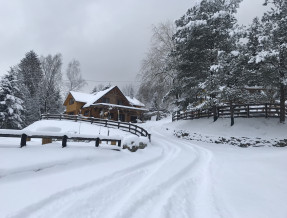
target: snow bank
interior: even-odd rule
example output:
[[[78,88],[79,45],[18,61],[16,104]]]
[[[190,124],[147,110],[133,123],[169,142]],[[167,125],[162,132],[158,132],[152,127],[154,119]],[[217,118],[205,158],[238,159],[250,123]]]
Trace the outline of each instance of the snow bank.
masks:
[[[176,129],[187,130],[194,133],[199,133],[203,135],[215,136],[230,137],[248,137],[252,138],[256,137],[260,137],[264,139],[286,138],[287,128],[287,124],[280,124],[279,119],[273,118],[267,118],[269,119],[261,118],[236,118],[234,126],[230,126],[230,119],[226,118],[219,118],[215,123],[212,118],[209,119],[203,119],[180,121],[171,122],[166,125],[172,129]]]
[[[122,139],[127,136],[131,135],[130,133],[122,131],[122,130],[110,128],[94,125],[84,122],[67,121],[63,120],[62,121],[52,120],[42,120],[34,123],[22,130],[24,132],[28,134],[32,132],[34,133],[36,132],[43,135],[50,135],[48,134],[63,136],[61,135],[66,135],[69,137],[78,137],[76,136],[91,137],[109,138],[118,139]]]

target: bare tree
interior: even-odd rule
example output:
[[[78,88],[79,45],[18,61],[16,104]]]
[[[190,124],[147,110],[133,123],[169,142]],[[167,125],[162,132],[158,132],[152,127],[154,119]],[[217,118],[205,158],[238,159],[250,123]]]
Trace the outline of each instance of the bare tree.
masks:
[[[133,84],[128,84],[126,85],[122,88],[122,90],[123,94],[132,98],[134,98],[135,94],[134,88]]]
[[[85,80],[82,77],[80,68],[80,64],[78,60],[72,60],[68,65],[66,74],[67,76],[68,81],[66,84],[68,91],[76,91],[80,90],[83,86],[87,84]]]
[[[174,42],[172,38],[175,32],[175,27],[174,23],[168,21],[152,27],[153,34],[151,41],[151,45],[150,49],[145,58],[142,62],[141,68],[139,76],[141,80],[141,83],[138,94],[138,98],[146,104],[146,105],[151,106],[150,104],[154,98],[154,93],[157,93],[157,97],[158,105],[162,105],[164,108],[171,104],[167,102],[164,106],[162,103],[162,100],[169,91],[174,79],[175,75],[174,71],[172,67],[173,60],[169,54],[171,53],[174,48]]]

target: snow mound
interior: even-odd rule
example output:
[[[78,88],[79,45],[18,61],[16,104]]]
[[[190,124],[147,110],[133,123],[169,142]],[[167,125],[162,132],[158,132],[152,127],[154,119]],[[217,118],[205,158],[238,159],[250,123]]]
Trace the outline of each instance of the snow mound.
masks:
[[[57,127],[53,127],[51,126],[49,127],[41,127],[36,130],[36,131],[49,132],[61,132],[61,128]]]
[[[131,135],[131,133],[122,131],[122,130],[104,127],[93,124],[88,123],[79,121],[77,122],[73,121],[61,120],[63,121],[57,120],[41,120],[32,124],[24,129],[24,131],[41,132],[57,132],[58,134],[62,133],[64,134],[68,133],[73,134],[90,135],[115,136],[119,136],[123,138],[127,136]]]

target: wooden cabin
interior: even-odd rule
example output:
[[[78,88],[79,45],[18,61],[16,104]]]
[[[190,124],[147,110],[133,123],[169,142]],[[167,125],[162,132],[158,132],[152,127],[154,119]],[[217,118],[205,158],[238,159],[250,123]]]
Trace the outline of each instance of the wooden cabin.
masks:
[[[124,95],[116,85],[105,90],[92,94],[82,93],[78,92],[70,91],[63,105],[67,107],[65,113],[71,115],[78,115],[80,114],[84,116],[91,117],[106,119],[111,119],[116,121],[129,122],[136,122],[137,119],[142,119],[143,113],[147,111],[144,107],[145,105],[135,98],[132,98]]]

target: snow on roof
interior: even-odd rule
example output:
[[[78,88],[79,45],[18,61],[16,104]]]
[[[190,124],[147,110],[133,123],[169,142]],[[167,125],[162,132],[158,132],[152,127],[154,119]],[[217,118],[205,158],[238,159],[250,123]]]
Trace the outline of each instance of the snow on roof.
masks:
[[[75,100],[76,101],[85,103],[87,104],[83,106],[85,107],[89,107],[92,104],[98,100],[107,93],[114,88],[116,87],[114,86],[111,87],[105,90],[97,92],[98,93],[92,94],[84,93],[72,91],[70,91],[71,94]]]
[[[84,106],[84,107],[88,107],[98,100],[103,96],[116,87],[117,86],[111,86],[111,87],[105,90],[97,92],[98,93],[92,94],[91,95],[91,96]]]
[[[108,106],[114,108],[118,108],[131,109],[141,111],[148,111],[147,109],[143,108],[139,108],[128,106],[120,105],[105,103],[95,103],[97,104],[92,104],[89,106]]]
[[[144,107],[145,105],[137,99],[133,97],[134,98],[128,97],[130,96],[125,96],[129,102],[132,106],[139,106]]]
[[[73,91],[70,91],[71,94],[75,100],[76,101],[80,102],[87,103],[87,101],[91,98],[92,94],[84,93],[77,92]]]
[[[86,103],[83,107],[85,108],[90,106],[93,105],[98,100],[110,91],[116,87],[117,86],[113,86],[107,89],[93,94],[83,93],[78,92],[70,91],[71,95],[74,97],[75,101]],[[132,106],[139,106],[144,107],[145,105],[141,102],[135,98],[132,98],[128,96],[125,96],[129,102]]]

